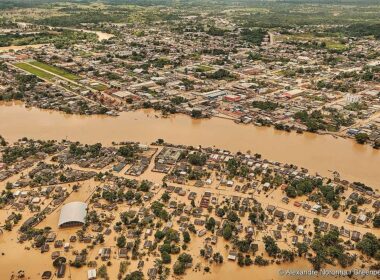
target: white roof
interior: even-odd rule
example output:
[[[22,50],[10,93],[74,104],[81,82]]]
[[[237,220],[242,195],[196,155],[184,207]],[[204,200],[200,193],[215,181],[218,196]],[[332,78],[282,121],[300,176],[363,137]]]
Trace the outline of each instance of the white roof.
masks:
[[[87,275],[88,273],[88,279],[96,279],[96,269],[89,269]]]
[[[121,98],[129,97],[129,96],[133,95],[131,92],[127,91],[116,91],[118,92],[114,92],[113,95],[118,97]]]
[[[85,223],[85,219],[87,211],[86,212],[87,204],[83,202],[71,202],[66,204],[62,207],[59,219],[58,226],[62,226],[63,224],[71,222],[78,222]]]

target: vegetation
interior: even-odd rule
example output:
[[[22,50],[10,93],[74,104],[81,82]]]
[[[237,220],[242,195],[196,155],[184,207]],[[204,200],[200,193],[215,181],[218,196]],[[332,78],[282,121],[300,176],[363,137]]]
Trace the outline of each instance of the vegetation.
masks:
[[[364,133],[359,133],[355,135],[355,139],[357,143],[362,144],[366,143],[369,139],[369,138],[368,134]]]
[[[301,179],[293,180],[289,186],[285,190],[288,197],[292,197],[293,198],[295,197],[300,196],[311,193],[317,186],[321,187],[322,185],[322,180],[318,179],[314,179],[304,178],[306,179]]]
[[[17,67],[34,75],[42,79],[51,80],[55,77],[53,75],[42,70],[36,68],[29,64],[20,62],[20,63],[13,64]]]
[[[378,261],[380,261],[380,239],[373,234],[371,233],[366,233],[363,237],[361,241],[358,242],[356,248],[364,254],[371,257],[375,258]]]
[[[33,61],[28,63],[39,68],[41,68],[47,71],[63,77],[70,80],[77,80],[81,79],[77,76],[63,69],[50,65],[44,63],[39,61]]]
[[[58,31],[44,32],[29,34],[21,34],[17,33],[13,34],[9,34],[0,36],[0,47],[16,45],[15,46],[31,45],[38,44],[54,44],[58,48],[66,48],[73,44],[83,41],[97,41],[97,34],[84,32],[68,30],[64,29]]]
[[[356,256],[346,253],[344,247],[342,243],[342,238],[340,240],[338,231],[333,230],[323,235],[317,234],[313,240],[311,246],[316,255],[309,259],[312,264],[315,270],[319,270],[323,268],[324,264],[333,264],[335,260],[344,268],[352,265],[356,260]]]
[[[253,100],[252,105],[254,108],[258,108],[262,110],[269,111],[273,111],[279,106],[278,103],[276,103],[269,101],[254,101]]]

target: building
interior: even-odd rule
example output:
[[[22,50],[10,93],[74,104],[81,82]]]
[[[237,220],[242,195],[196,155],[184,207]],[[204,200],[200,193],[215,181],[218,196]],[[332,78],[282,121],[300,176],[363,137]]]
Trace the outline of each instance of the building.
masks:
[[[223,90],[221,90],[217,89],[219,90],[214,90],[203,94],[204,97],[208,99],[215,99],[219,97],[222,97],[228,94],[228,92]]]
[[[136,96],[132,93],[128,91],[118,91],[111,94],[117,98],[122,99],[132,98]]]
[[[361,99],[360,95],[351,94],[347,94],[345,97],[346,104],[356,103],[360,101]]]
[[[229,102],[236,102],[241,100],[241,96],[230,94],[224,96],[224,100],[228,101]]]
[[[294,89],[289,91],[288,91],[282,94],[282,96],[290,99],[293,98],[300,96],[304,91],[300,89]]]
[[[88,279],[91,280],[92,280],[97,278],[96,269],[91,269],[87,271]]]
[[[71,202],[66,204],[62,207],[59,219],[58,226],[62,228],[62,227],[81,226],[85,223],[85,220],[87,212],[87,204],[83,202]]]

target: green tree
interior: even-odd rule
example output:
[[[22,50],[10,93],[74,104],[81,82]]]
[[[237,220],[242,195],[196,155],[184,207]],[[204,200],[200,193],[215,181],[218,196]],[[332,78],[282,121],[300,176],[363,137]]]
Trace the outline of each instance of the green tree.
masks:
[[[380,214],[377,215],[376,214],[373,220],[373,226],[376,228],[380,228]]]
[[[188,231],[184,231],[183,234],[183,240],[185,243],[189,243],[191,240],[191,239],[190,235]]]
[[[222,232],[224,239],[229,240],[231,239],[232,235],[232,226],[228,223],[227,222],[224,226],[223,230],[223,234]]]
[[[168,192],[164,192],[161,197],[161,200],[166,203],[170,200],[170,194]]]
[[[265,249],[269,256],[274,257],[281,251],[276,242],[271,236],[264,236],[263,241],[264,241]]]
[[[363,253],[371,257],[376,257],[378,261],[379,259],[380,261],[380,239],[377,238],[374,234],[370,233],[366,233],[363,237],[362,240],[357,243],[356,248]]]
[[[214,230],[216,223],[215,219],[212,217],[210,217],[206,222],[205,226],[207,230],[211,231]]]
[[[161,254],[162,262],[163,264],[167,264],[171,263],[171,257],[169,253],[165,251],[164,250]]]
[[[356,142],[360,144],[362,144],[366,143],[369,139],[369,138],[368,134],[364,133],[359,133],[355,135]]]
[[[123,236],[118,237],[117,240],[117,246],[120,248],[124,248],[126,245],[126,240],[125,236],[121,235]]]

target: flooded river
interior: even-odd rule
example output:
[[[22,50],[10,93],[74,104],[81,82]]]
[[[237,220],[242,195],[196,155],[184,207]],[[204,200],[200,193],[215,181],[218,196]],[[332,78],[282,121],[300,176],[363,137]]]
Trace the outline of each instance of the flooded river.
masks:
[[[238,125],[231,121],[217,118],[202,120],[196,120],[184,115],[177,115],[166,118],[159,118],[155,112],[149,111],[124,112],[118,117],[69,115],[58,112],[25,107],[21,104],[3,103],[0,107],[0,134],[12,141],[24,136],[39,139],[67,139],[90,143],[100,142],[104,144],[109,144],[113,141],[131,140],[149,144],[159,138],[171,143],[178,144],[212,146],[233,151],[260,153],[266,158],[277,161],[296,164],[323,175],[331,175],[331,171],[338,171],[343,178],[353,181],[361,181],[377,188],[380,183],[380,152],[368,146],[359,145],[349,139],[336,139],[332,137],[306,133],[300,134],[277,131],[271,128],[261,127],[256,127],[252,125]]]

